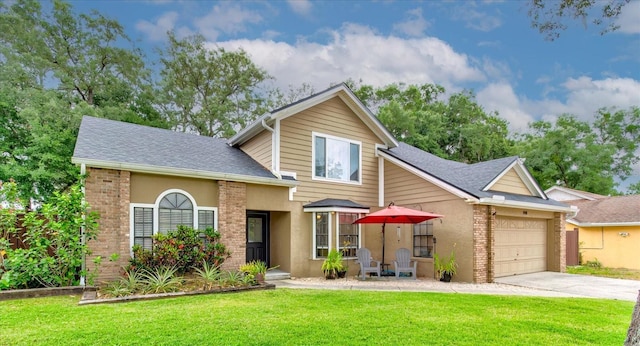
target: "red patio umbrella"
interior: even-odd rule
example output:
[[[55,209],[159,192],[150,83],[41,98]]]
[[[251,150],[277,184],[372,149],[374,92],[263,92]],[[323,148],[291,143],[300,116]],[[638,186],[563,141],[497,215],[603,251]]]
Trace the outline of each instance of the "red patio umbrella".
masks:
[[[385,251],[385,227],[386,223],[399,224],[415,224],[432,219],[445,217],[443,215],[396,206],[391,202],[388,207],[369,214],[352,222],[355,224],[367,224],[382,223],[382,234],[383,238],[382,243],[382,263],[384,263]]]

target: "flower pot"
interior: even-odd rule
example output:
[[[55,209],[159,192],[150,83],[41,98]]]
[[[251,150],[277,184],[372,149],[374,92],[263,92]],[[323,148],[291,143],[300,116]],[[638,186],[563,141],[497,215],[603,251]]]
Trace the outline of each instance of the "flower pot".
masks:
[[[345,278],[347,273],[347,271],[340,271],[337,273],[338,277],[339,278]]]
[[[452,277],[452,275],[451,274],[447,272],[443,272],[441,276],[440,281],[445,282],[450,282]]]
[[[255,276],[256,282],[259,284],[263,284],[265,281],[265,275],[261,273],[256,273]]]

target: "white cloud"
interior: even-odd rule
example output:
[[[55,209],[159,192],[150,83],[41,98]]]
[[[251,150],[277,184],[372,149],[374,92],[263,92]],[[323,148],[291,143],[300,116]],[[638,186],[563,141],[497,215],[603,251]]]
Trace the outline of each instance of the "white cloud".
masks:
[[[310,14],[312,9],[312,2],[308,0],[287,0],[288,5],[289,5],[293,12],[294,12],[300,15],[306,16]]]
[[[424,19],[421,8],[417,8],[406,12],[408,19],[403,22],[397,23],[393,25],[394,32],[398,32],[410,36],[415,37],[419,37],[424,36],[426,29],[431,25],[428,21]]]
[[[167,32],[174,29],[176,23],[178,18],[178,13],[172,11],[165,13],[157,19],[154,23],[144,20],[138,21],[135,26],[137,30],[147,35],[148,39],[151,41],[163,41],[166,37]]]
[[[243,49],[250,54],[254,62],[265,69],[276,78],[276,85],[285,91],[289,85],[300,85],[305,82],[309,83],[317,90],[321,90],[336,82],[341,82],[349,78],[362,79],[364,83],[378,86],[400,82],[411,84],[435,83],[443,86],[449,90],[460,90],[459,84],[467,82],[481,81],[486,78],[482,71],[472,63],[468,57],[455,51],[445,42],[433,37],[403,39],[393,36],[383,36],[374,32],[371,28],[348,23],[339,30],[329,31],[330,38],[327,43],[318,43],[301,40],[293,44],[263,40],[233,40],[215,43],[227,49]]]
[[[513,89],[511,85],[505,82],[498,82],[489,84],[477,93],[476,97],[478,101],[484,108],[486,112],[497,111],[500,117],[508,121],[510,130],[522,132],[527,128],[528,123],[535,120],[533,115],[523,110],[523,106],[522,102]]]
[[[617,30],[622,33],[632,34],[636,34],[640,33],[640,1],[632,1],[624,6],[620,14],[616,23],[620,28]]]
[[[215,41],[221,33],[230,34],[236,34],[247,30],[246,24],[255,24],[260,23],[263,19],[261,15],[257,12],[245,9],[235,3],[225,2],[221,4],[213,6],[210,12],[204,16],[195,19],[194,24],[198,31],[206,38],[210,40]]]

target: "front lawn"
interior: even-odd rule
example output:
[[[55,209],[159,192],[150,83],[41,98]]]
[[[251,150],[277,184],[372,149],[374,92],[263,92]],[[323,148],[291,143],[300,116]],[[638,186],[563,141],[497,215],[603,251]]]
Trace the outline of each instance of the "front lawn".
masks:
[[[605,277],[621,279],[636,280],[640,280],[640,270],[620,268],[594,267],[590,266],[567,266],[566,272],[572,274],[577,274],[598,276]]]
[[[377,344],[382,345],[467,345],[491,344],[512,345],[578,345],[582,344],[619,345],[624,342],[633,307],[633,302],[590,299],[473,295],[418,292],[389,292],[277,289],[233,294],[207,295],[106,305],[77,306],[79,297],[71,296],[5,301],[0,302],[0,343],[10,345],[191,345],[206,344],[229,345],[329,345]]]

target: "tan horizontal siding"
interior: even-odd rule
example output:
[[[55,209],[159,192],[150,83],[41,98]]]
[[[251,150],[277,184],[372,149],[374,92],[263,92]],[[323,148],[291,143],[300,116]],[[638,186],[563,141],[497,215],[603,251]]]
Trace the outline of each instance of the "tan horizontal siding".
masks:
[[[269,170],[272,168],[272,136],[270,132],[265,130],[244,144],[242,145],[240,149]]]
[[[378,185],[377,160],[375,156],[375,143],[383,143],[371,131],[344,103],[340,98],[336,97],[282,120],[280,127],[280,150],[281,170],[296,172],[300,183],[294,196],[294,200],[298,201],[309,202],[327,198],[349,199],[367,206],[372,206],[377,204]],[[361,142],[361,159],[362,185],[322,181],[312,179],[312,132],[316,132]]]
[[[513,168],[512,168],[491,187],[490,190],[499,191],[517,194],[524,195],[532,196],[532,194],[518,175]]]
[[[433,202],[457,200],[459,198],[451,193],[396,165],[386,160],[384,164],[385,174],[385,203],[393,201],[398,205],[406,205]]]

